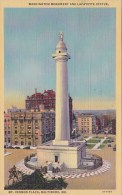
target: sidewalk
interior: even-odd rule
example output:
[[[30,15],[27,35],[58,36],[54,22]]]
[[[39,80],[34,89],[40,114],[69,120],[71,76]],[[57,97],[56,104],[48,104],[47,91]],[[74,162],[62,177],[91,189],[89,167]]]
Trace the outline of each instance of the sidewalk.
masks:
[[[102,139],[101,140],[101,141],[95,145],[92,149],[93,150],[94,150],[98,149],[101,144],[105,141],[107,137],[106,137]]]
[[[87,138],[83,138],[87,141],[93,138],[93,136],[91,136]]]
[[[5,152],[4,155],[5,156],[11,155],[13,153],[11,152]]]

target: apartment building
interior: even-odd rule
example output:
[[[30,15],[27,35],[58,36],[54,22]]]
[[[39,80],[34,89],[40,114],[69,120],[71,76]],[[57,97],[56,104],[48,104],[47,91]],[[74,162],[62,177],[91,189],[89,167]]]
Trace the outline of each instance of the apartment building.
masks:
[[[4,143],[5,147],[12,145],[11,144],[11,118],[10,114],[4,112]]]
[[[89,134],[96,133],[96,132],[98,129],[99,128],[97,124],[98,124],[97,121],[97,117],[95,115],[89,114],[79,114],[76,118],[76,122],[77,130],[81,132],[83,134]]]
[[[35,93],[33,95],[29,96],[28,95],[25,101],[25,104],[26,110],[32,110],[30,109],[39,110],[40,105],[44,105],[44,108],[48,110],[54,109],[55,111],[56,95],[55,91],[51,90],[53,89],[49,90],[45,90],[43,93],[37,92],[37,89],[35,89]],[[69,113],[70,127],[71,132],[72,130],[72,99],[69,95]]]
[[[23,145],[36,146],[48,141],[54,139],[55,133],[55,113],[54,111],[40,110],[42,111],[34,112],[36,111],[17,112],[12,112],[11,114],[11,118],[12,142],[13,145]]]

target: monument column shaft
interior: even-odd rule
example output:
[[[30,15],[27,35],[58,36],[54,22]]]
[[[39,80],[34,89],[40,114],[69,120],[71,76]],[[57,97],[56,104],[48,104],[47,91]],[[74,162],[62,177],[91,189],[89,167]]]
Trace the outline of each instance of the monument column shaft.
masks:
[[[69,119],[69,105],[68,88],[68,79],[67,62],[67,58],[65,59],[56,59],[56,127],[55,136],[55,140],[65,140],[69,141],[70,139]]]
[[[55,54],[52,55],[53,58],[56,62],[56,116],[55,135],[55,140],[53,140],[53,145],[69,145],[70,139],[70,134],[69,115],[69,105],[68,86],[68,77],[67,62],[70,58],[69,54],[67,53],[67,49],[65,44],[63,41],[63,34],[64,33],[60,32],[59,37],[59,41],[56,47],[56,50]]]

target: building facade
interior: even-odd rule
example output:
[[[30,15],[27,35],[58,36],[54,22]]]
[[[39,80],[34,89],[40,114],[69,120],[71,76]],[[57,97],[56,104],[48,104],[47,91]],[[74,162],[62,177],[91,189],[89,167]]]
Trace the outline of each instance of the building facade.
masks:
[[[111,134],[116,134],[116,119],[112,119],[111,122]]]
[[[35,93],[33,95],[29,96],[28,95],[26,101],[25,99],[25,104],[26,110],[39,110],[39,106],[43,104],[45,108],[46,109],[50,110],[51,109],[55,109],[55,92],[52,90],[46,90],[42,93],[37,92],[37,90],[35,90]]]
[[[89,114],[79,114],[76,118],[76,122],[77,130],[81,132],[83,134],[90,134],[97,133],[99,129],[99,124],[98,119],[95,115]]]
[[[44,111],[33,112],[29,111],[23,112],[12,112],[11,115],[11,121],[12,139],[12,145],[23,145],[36,146],[48,141],[54,139],[55,133],[55,113],[54,111],[50,111],[42,110]]]
[[[15,106],[10,107],[12,108],[7,109],[7,113],[9,114],[13,112],[23,112],[27,110],[23,108],[18,108]]]
[[[25,104],[26,110],[39,110],[40,105],[44,105],[44,108],[48,110],[54,109],[55,111],[56,96],[55,91],[51,90],[46,90],[42,93],[37,92],[37,89],[35,89],[35,93],[33,95],[29,96],[28,95],[25,101]],[[70,127],[71,132],[72,130],[72,99],[69,95],[69,113]]]
[[[5,147],[12,145],[11,144],[11,118],[10,114],[4,112],[4,143]]]
[[[96,115],[96,126],[95,130],[97,130],[92,133],[96,133],[96,134],[101,132],[102,127],[100,117],[99,119]]]

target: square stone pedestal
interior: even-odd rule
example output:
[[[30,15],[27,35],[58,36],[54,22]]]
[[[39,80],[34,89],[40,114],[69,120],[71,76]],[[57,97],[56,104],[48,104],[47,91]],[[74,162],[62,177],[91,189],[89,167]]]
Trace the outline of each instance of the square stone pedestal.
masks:
[[[38,166],[43,166],[47,161],[50,162],[54,163],[55,162],[64,163],[67,168],[78,168],[80,166],[81,160],[82,158],[86,156],[86,144],[83,142],[75,142],[71,143],[67,146],[57,145],[59,146],[53,145],[53,142],[48,142],[38,147],[37,150]]]

